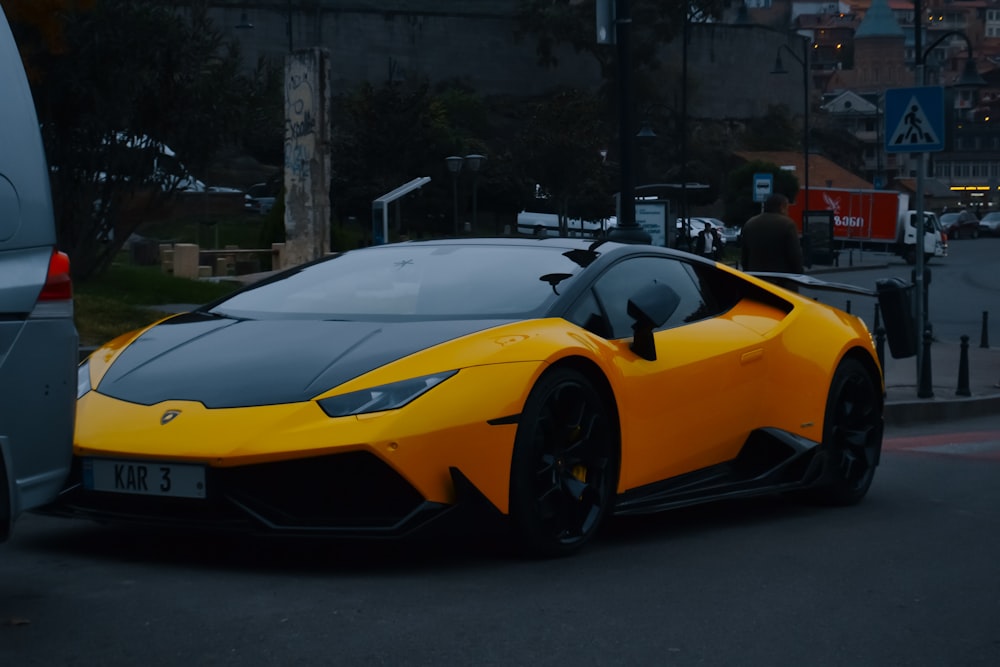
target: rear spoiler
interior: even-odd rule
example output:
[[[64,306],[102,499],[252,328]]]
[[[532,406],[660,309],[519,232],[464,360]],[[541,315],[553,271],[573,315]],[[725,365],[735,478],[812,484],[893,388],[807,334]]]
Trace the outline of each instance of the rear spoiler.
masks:
[[[811,289],[842,292],[875,297],[879,295],[877,291],[842,283],[837,283],[821,280],[806,274],[800,274],[777,272],[747,272],[748,274],[771,282],[786,283],[794,283]]]
[[[913,295],[914,285],[897,278],[878,279],[874,290],[848,284],[831,282],[818,279],[809,275],[778,272],[747,272],[751,275],[783,286],[789,283],[816,290],[831,291],[862,295],[877,298],[882,316],[892,358],[907,358],[917,354],[917,337]]]

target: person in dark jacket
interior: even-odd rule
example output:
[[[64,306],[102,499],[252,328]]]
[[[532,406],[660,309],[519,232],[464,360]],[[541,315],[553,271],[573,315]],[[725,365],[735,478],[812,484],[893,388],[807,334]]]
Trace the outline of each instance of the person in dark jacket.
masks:
[[[741,266],[744,271],[803,273],[803,254],[796,225],[788,215],[788,198],[780,194],[772,194],[764,203],[763,212],[747,221],[743,228]]]

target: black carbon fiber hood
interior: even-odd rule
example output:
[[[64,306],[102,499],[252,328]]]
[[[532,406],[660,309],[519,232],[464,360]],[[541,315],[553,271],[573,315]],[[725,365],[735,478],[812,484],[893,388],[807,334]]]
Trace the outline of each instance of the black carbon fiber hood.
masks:
[[[195,314],[176,317],[149,330],[130,345],[117,358],[96,388],[104,395],[147,406],[167,400],[195,400],[210,408],[240,407],[302,402],[380,366],[449,340],[506,323],[496,320],[431,321],[396,323],[300,320],[240,321]]]

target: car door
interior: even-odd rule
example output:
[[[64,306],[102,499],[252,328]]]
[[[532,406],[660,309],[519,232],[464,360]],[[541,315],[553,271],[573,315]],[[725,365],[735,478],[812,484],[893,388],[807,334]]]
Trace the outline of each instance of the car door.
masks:
[[[0,404],[0,542],[7,537],[18,514],[53,500],[69,470],[75,414],[76,363],[78,354],[68,257],[56,251],[56,232],[49,187],[49,175],[32,98],[17,49],[3,13],[0,8],[0,113],[0,326],[0,386],[4,397]]]
[[[619,406],[623,443],[621,489],[629,489],[735,458],[751,429],[755,427],[767,371],[766,338],[761,332],[740,322],[741,313],[760,308],[760,304],[745,303],[733,294],[721,294],[712,284],[713,273],[720,269],[671,257],[649,256],[626,259],[609,268],[594,283],[591,297],[607,318],[607,336],[622,348],[617,356]],[[667,284],[680,296],[680,304],[668,321],[654,334],[657,356],[655,362],[642,359],[629,350],[633,320],[627,313],[628,298],[640,288],[652,282]]]

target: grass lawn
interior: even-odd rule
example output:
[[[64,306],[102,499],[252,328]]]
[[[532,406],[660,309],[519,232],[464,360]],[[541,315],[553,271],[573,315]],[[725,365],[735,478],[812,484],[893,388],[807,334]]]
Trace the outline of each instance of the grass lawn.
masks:
[[[155,309],[155,305],[175,303],[205,303],[230,293],[241,286],[237,281],[213,282],[176,278],[162,272],[159,266],[151,267],[136,266],[125,263],[116,263],[105,275],[74,285],[75,322],[80,336],[80,345],[89,347],[102,344],[124,333],[147,325],[164,317],[164,313]]]

